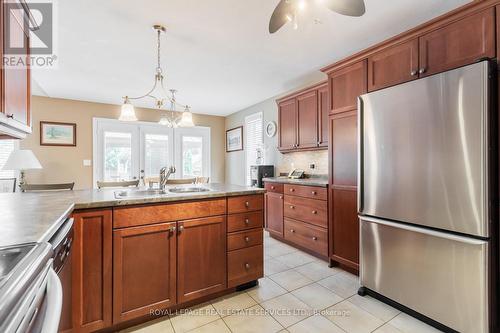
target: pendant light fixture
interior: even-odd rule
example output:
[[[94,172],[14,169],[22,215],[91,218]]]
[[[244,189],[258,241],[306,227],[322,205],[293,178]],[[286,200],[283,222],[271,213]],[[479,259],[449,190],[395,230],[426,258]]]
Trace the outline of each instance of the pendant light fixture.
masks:
[[[121,114],[119,119],[125,121],[136,121],[137,119],[134,107],[131,103],[131,100],[138,100],[148,98],[153,99],[157,110],[161,112],[161,116],[159,124],[173,128],[178,127],[193,127],[194,125],[191,112],[189,106],[178,103],[175,96],[177,90],[171,89],[167,92],[164,83],[164,78],[163,71],[161,67],[161,34],[166,32],[166,27],[159,25],[154,25],[153,28],[157,34],[157,64],[153,87],[144,95],[136,97],[125,96],[123,104],[121,108]],[[169,103],[169,109],[164,109],[165,104]],[[178,115],[179,109],[183,110],[181,116]]]

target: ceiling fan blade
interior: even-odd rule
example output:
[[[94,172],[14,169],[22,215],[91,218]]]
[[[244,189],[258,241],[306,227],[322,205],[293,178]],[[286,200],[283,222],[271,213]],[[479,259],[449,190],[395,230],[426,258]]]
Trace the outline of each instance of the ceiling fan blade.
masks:
[[[293,11],[293,7],[290,0],[280,0],[273,13],[270,20],[269,25],[269,31],[271,34],[277,31],[284,25],[288,22],[287,15],[292,15]]]
[[[362,16],[365,12],[365,7],[364,0],[326,0],[325,5],[331,10],[340,14],[350,16]]]

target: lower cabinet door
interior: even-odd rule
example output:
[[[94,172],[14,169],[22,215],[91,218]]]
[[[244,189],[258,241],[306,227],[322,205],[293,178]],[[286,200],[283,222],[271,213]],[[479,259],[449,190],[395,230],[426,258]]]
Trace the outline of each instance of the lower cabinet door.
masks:
[[[266,229],[271,233],[283,237],[283,194],[277,193],[273,193],[269,192],[265,194],[265,211]]]
[[[113,231],[113,320],[114,324],[149,314],[150,311],[167,308],[176,304],[176,235],[175,230],[176,222],[146,226],[121,229]]]
[[[226,289],[226,220],[225,216],[198,219],[182,221],[178,223],[178,247],[178,302],[181,303],[192,300]]]

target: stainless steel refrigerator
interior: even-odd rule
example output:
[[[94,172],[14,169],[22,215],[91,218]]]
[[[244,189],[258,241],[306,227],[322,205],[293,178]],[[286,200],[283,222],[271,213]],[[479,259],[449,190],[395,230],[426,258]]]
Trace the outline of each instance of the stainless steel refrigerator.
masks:
[[[460,332],[488,332],[492,300],[492,273],[495,266],[491,261],[493,233],[496,229],[497,203],[496,130],[493,106],[489,96],[493,93],[492,64],[484,61],[472,65],[367,94],[360,97],[358,114],[359,140],[358,209],[360,221],[360,277],[361,289],[378,296],[382,295],[436,322]]]

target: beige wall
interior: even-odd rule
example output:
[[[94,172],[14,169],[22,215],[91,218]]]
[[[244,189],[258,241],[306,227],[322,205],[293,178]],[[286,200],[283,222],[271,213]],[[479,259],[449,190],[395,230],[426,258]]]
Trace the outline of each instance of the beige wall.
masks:
[[[92,117],[118,119],[121,106],[115,105],[33,96],[32,101],[33,133],[21,142],[21,149],[31,149],[37,157],[43,166],[43,170],[31,170],[26,173],[27,181],[32,183],[75,182],[75,189],[92,188],[92,166],[83,166],[83,159],[92,160]],[[225,151],[225,121],[223,117],[194,114],[193,119],[196,125],[210,127],[211,131],[211,181],[218,182],[225,182],[225,165],[224,161]],[[40,146],[39,137],[39,121],[49,121],[77,123],[77,147],[60,147]],[[136,108],[136,113],[139,120],[158,122],[159,114],[156,110]]]

